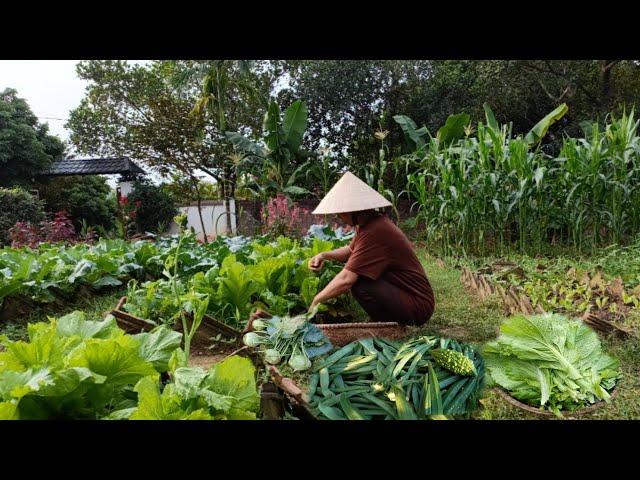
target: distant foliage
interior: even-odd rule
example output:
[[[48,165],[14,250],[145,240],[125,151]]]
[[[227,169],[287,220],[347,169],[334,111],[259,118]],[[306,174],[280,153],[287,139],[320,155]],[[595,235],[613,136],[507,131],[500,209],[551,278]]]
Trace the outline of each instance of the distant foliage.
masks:
[[[11,239],[9,233],[10,229],[19,222],[30,222],[36,225],[45,218],[43,203],[35,196],[23,189],[19,188],[10,189],[0,188],[0,246],[11,244]]]
[[[105,178],[98,176],[72,176],[51,179],[42,181],[39,187],[39,193],[45,204],[45,209],[50,213],[62,211],[67,212],[73,223],[76,230],[80,230],[83,224],[93,227],[101,227],[108,232],[114,228],[117,214],[117,206],[115,198]]]
[[[48,135],[48,124],[40,124],[25,100],[17,96],[17,91],[13,89],[6,89],[0,92],[0,173],[0,186],[8,187],[17,185],[30,186],[38,173],[49,166],[55,157],[64,153],[64,146],[58,137]],[[3,228],[2,232],[7,232]]]
[[[139,180],[134,183],[132,192],[128,197],[128,203],[132,217],[135,222],[140,233],[147,232],[157,232],[160,225],[161,226],[167,227],[173,218],[178,212],[174,202],[173,197],[162,188],[154,185],[145,180]]]

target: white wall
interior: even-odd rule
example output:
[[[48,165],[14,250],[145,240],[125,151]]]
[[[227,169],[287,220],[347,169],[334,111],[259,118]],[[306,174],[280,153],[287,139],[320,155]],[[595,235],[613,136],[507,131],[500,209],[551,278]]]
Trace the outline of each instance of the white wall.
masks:
[[[129,181],[124,181],[119,183],[120,190],[122,196],[127,196],[132,192],[133,188],[133,182]]]
[[[214,238],[218,235],[224,235],[226,228],[226,221],[224,203],[222,202],[203,201],[201,208],[202,218],[208,238]],[[202,227],[198,213],[198,208],[196,203],[188,206],[178,206],[179,213],[187,213],[187,228],[193,228],[197,236],[201,241],[204,237]],[[237,224],[235,214],[235,201],[232,199],[230,202],[231,215],[232,233],[235,236]],[[169,229],[169,233],[177,233],[178,229],[175,223],[171,222]],[[217,220],[217,231],[215,231],[215,226]]]

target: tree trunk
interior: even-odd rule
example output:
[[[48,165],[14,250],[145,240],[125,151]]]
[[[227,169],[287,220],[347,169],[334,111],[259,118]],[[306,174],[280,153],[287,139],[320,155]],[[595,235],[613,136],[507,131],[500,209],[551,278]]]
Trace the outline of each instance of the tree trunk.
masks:
[[[231,219],[230,200],[231,195],[230,182],[230,178],[231,174],[228,170],[228,166],[226,164],[224,170],[225,171],[224,180],[224,200],[226,223],[226,235],[232,235],[232,227]]]
[[[610,104],[611,98],[611,72],[617,61],[602,60],[602,93],[601,112],[603,116],[603,121],[611,106]]]
[[[226,223],[226,229],[227,235],[231,235],[232,233],[231,213],[230,206],[230,198],[229,196],[225,196],[225,201]]]
[[[198,213],[203,233],[203,241],[206,245],[208,243],[206,231],[202,215],[201,206],[201,197],[198,186],[196,181],[193,181],[195,192],[196,192],[197,202]]]

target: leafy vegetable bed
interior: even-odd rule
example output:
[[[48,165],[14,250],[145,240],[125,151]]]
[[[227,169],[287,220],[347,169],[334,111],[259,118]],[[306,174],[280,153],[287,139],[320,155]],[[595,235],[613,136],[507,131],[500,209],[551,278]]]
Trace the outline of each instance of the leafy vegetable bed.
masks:
[[[550,311],[580,316],[595,329],[627,336],[634,334],[623,326],[624,319],[631,310],[640,308],[640,284],[629,291],[620,277],[607,279],[601,269],[592,274],[587,270],[573,266],[568,266],[563,263],[553,264],[541,261],[534,264],[530,262],[523,263],[524,267],[510,261],[499,261],[478,269],[477,273],[472,273],[465,267],[462,274],[462,280],[466,287],[483,297],[493,293],[498,292],[502,298],[506,308],[510,314],[519,313],[527,314],[542,313]]]
[[[530,298],[534,306],[540,305],[547,311],[553,310],[580,314],[586,311],[603,310],[622,318],[629,309],[640,307],[640,272],[637,259],[640,255],[640,243],[634,246],[622,248],[611,247],[604,250],[599,256],[588,259],[579,259],[562,257],[544,258],[535,258],[524,256],[515,256],[509,260],[492,261],[476,269],[478,273],[486,275],[493,281],[506,285],[514,285],[523,290]]]
[[[206,315],[204,315],[200,324],[193,337],[193,342],[192,353],[199,354],[206,354],[230,352],[239,348],[242,335],[241,332]],[[127,297],[122,297],[116,306],[110,313],[115,317],[118,324],[122,329],[129,333],[136,333],[142,331],[148,331],[158,326],[150,321],[130,314],[125,311]],[[174,325],[166,325],[182,333],[183,327],[181,321],[175,321]]]
[[[126,311],[141,318],[148,319],[156,323],[171,323],[179,309],[188,302],[196,303],[208,299],[206,314],[238,329],[244,328],[246,320],[254,308],[261,308],[275,315],[289,315],[306,311],[317,292],[327,284],[340,269],[339,265],[328,265],[319,276],[308,269],[307,262],[314,254],[339,246],[330,241],[314,240],[306,247],[289,238],[281,237],[277,241],[269,242],[265,239],[257,239],[223,256],[219,254],[219,264],[203,272],[198,272],[188,278],[180,276],[174,283],[169,264],[164,273],[164,278],[141,285],[134,281],[130,283],[127,295]],[[340,298],[321,308],[324,312],[333,316],[345,316],[351,313],[347,298]]]
[[[188,367],[184,352],[180,349],[181,335],[162,326],[139,335],[128,335],[118,328],[112,315],[99,322],[87,321],[82,312],[75,312],[48,323],[28,324],[29,341],[13,341],[1,338],[6,351],[0,352],[0,419],[254,419],[259,410],[259,398],[255,381],[255,370],[250,360],[233,356],[207,370]]]

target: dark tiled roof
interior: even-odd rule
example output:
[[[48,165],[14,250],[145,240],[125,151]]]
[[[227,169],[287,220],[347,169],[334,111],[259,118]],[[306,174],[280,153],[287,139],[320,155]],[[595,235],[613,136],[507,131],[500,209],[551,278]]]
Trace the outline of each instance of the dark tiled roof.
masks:
[[[133,173],[144,174],[144,171],[127,157],[119,158],[104,158],[82,159],[64,159],[53,162],[50,169],[43,171],[40,175],[47,176],[91,175],[98,174],[120,174]]]

